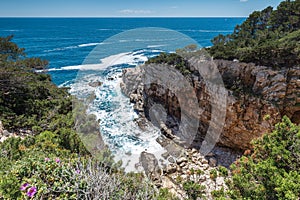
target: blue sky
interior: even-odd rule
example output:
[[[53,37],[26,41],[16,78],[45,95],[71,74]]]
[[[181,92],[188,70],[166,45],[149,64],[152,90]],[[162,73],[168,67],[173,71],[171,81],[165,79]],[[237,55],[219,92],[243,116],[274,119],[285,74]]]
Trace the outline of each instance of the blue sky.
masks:
[[[270,6],[277,7],[281,0],[204,0],[150,0],[99,0],[1,0],[0,5],[1,9],[0,16],[46,16],[53,17],[61,16],[65,17],[69,16],[78,17],[128,17],[141,16],[145,17],[158,16],[168,16],[173,17],[177,16],[186,17],[191,16],[195,17],[214,16],[247,16],[255,10],[260,10],[270,5]]]

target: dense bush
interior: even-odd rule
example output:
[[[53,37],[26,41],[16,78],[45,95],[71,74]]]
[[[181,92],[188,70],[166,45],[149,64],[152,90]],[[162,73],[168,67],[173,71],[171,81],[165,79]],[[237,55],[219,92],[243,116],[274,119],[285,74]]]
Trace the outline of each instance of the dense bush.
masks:
[[[176,199],[168,191],[163,189],[159,190],[141,174],[133,173],[125,173],[118,167],[111,164],[114,161],[110,161],[91,158],[90,156],[80,157],[76,154],[57,145],[57,138],[52,132],[45,132],[37,137],[29,137],[22,140],[19,138],[11,138],[0,144],[0,198],[9,199],[98,199],[138,199],[142,200],[147,199]]]
[[[117,170],[110,166],[104,161],[100,161],[89,157],[79,157],[67,150],[61,149],[53,142],[58,142],[53,138],[48,138],[48,140],[39,140],[39,146],[33,145],[27,147],[25,142],[12,138],[0,145],[1,150],[0,167],[0,197],[7,199],[25,199],[30,197],[29,189],[34,189],[37,191],[33,193],[33,199],[125,199],[154,199],[158,194],[155,188],[151,183],[146,181],[141,174],[126,174],[121,170]],[[15,152],[20,152],[17,157],[12,157],[7,151],[7,145]],[[22,186],[27,188],[21,188]],[[14,144],[19,143],[19,145]]]
[[[10,137],[0,144],[0,199],[129,199],[171,199],[175,198],[167,191],[156,189],[152,183],[148,181],[140,174],[127,174],[119,167],[121,163],[115,163],[111,154],[105,147],[97,149],[99,133],[98,123],[93,115],[86,115],[86,107],[79,101],[73,101],[65,88],[59,88],[52,83],[49,75],[35,72],[35,69],[41,69],[48,63],[37,58],[26,58],[24,51],[11,41],[12,37],[0,38],[0,119],[6,129],[16,132],[23,130],[28,130],[30,135],[22,139],[18,137]],[[82,140],[86,140],[88,147],[83,145]],[[94,150],[90,154],[89,150]]]
[[[59,118],[63,115],[70,113],[72,106],[71,96],[68,94],[67,90],[63,88],[59,88],[52,83],[49,75],[35,72],[35,69],[39,69],[44,67],[47,65],[47,61],[40,60],[39,58],[28,58],[25,56],[24,49],[18,47],[15,43],[11,42],[12,36],[4,38],[0,38],[0,118],[4,126],[11,131],[17,130],[21,128],[26,129],[30,129],[34,126],[39,127],[43,130],[49,129],[49,123],[55,119]]]
[[[291,1],[287,0],[280,3],[280,4],[275,11],[271,6],[261,11],[256,11],[249,15],[249,17],[240,25],[236,26],[233,33],[228,35],[219,35],[212,40],[213,46],[208,50],[215,58],[230,59],[238,59],[245,62],[253,62],[259,65],[263,65],[275,67],[291,67],[300,64],[300,44],[299,42],[300,34],[299,30],[300,26],[300,0]]]
[[[271,134],[266,134],[261,138],[254,141],[254,153],[250,156],[244,156],[234,164],[231,166],[232,170],[232,180],[229,184],[230,191],[226,195],[233,199],[280,199],[284,200],[291,199],[297,200],[300,196],[300,126],[295,125],[285,116],[280,123],[277,124],[275,129]]]
[[[200,184],[193,181],[187,181],[183,183],[183,188],[187,194],[189,199],[194,200],[195,200],[199,198],[204,196],[202,195],[205,193],[205,189],[206,187],[205,186]]]
[[[169,53],[171,54],[165,53],[161,53],[161,54],[155,57],[149,59],[145,64],[149,64],[153,63],[160,64],[167,64],[171,66],[173,66],[181,72],[182,74],[187,75],[191,73],[188,68],[188,61],[182,56],[176,53]]]

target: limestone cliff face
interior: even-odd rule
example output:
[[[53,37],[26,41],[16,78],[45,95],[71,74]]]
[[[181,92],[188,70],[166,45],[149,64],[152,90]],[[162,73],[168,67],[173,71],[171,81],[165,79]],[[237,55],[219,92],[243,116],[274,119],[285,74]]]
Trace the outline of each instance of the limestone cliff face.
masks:
[[[261,66],[257,66],[250,64],[220,60],[214,61],[222,77],[225,86],[228,91],[226,107],[226,113],[225,124],[221,135],[217,144],[237,149],[246,149],[251,148],[250,141],[271,130],[275,123],[279,122],[282,116],[286,115],[292,119],[295,123],[300,123],[300,67],[296,67],[288,69],[276,70]],[[182,112],[178,99],[172,91],[166,90],[159,84],[152,84],[146,87],[142,80],[143,68],[147,68],[147,65],[136,68],[124,70],[122,88],[124,93],[130,97],[131,101],[135,102],[135,108],[142,117],[147,116],[150,107],[157,103],[163,105],[168,115],[167,126],[175,132],[180,122],[180,116]],[[190,67],[191,74],[186,77],[193,88],[198,100],[200,106],[203,112],[198,116],[199,126],[197,135],[192,146],[197,147],[203,140],[212,119],[219,116],[212,116],[211,99],[209,92],[207,91],[205,82],[196,70]],[[271,117],[267,120],[263,119],[267,115]],[[186,94],[187,97],[191,94]]]

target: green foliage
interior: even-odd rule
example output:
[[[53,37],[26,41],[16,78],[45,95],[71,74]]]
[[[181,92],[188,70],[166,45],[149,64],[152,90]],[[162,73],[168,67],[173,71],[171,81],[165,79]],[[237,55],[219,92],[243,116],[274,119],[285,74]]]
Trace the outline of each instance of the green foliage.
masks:
[[[226,194],[224,187],[223,187],[219,190],[215,190],[211,192],[211,193],[214,198],[214,199],[219,200],[224,200],[228,198],[225,198]]]
[[[214,180],[216,180],[217,176],[218,178],[218,173],[216,169],[212,169],[210,172],[210,178]]]
[[[205,172],[200,169],[197,169],[196,172],[197,175],[203,175],[204,173]]]
[[[149,64],[153,63],[158,64],[167,64],[171,66],[173,66],[181,72],[182,74],[187,75],[191,73],[188,66],[189,66],[188,62],[185,58],[181,56],[177,53],[169,53],[171,54],[165,53],[161,53],[161,54],[155,57],[149,59],[145,64]]]
[[[225,36],[223,35],[219,35],[212,40],[213,45],[208,51],[216,58],[230,59],[231,60],[236,58],[244,62],[253,62],[259,65],[263,65],[275,67],[291,67],[300,63],[300,45],[299,40],[300,34],[299,30],[300,26],[300,16],[299,12],[300,8],[300,0],[291,1],[287,0],[280,3],[280,4],[275,11],[271,6],[261,11],[256,11],[249,15],[249,17],[240,25],[236,26],[233,33]]]
[[[39,126],[43,127],[47,125],[52,117],[63,114],[65,114],[71,110],[72,106],[70,96],[65,89],[56,87],[51,81],[51,79],[49,75],[41,73],[37,73],[32,69],[42,68],[48,63],[37,58],[25,58],[24,49],[18,48],[18,46],[11,41],[12,37],[11,36],[6,38],[0,38],[0,118],[7,129],[14,130],[21,128],[29,129],[33,126]]]
[[[195,44],[191,44],[181,49],[177,49],[175,53],[162,53],[159,55],[155,57],[149,59],[145,64],[166,64],[176,69],[182,74],[185,76],[190,76],[193,72],[190,65],[188,61],[190,58],[195,57],[199,58],[203,60],[211,60],[211,58],[207,51],[204,49],[198,49],[197,51],[197,47]],[[196,74],[199,72],[195,72]]]
[[[168,191],[169,190],[165,188],[161,188],[159,191],[159,193],[157,199],[158,200],[178,200],[178,198],[176,197]]]
[[[298,199],[300,195],[300,127],[293,124],[287,117],[283,117],[282,122],[277,124],[275,130],[270,134],[266,134],[261,138],[255,141],[254,142],[254,152],[251,156],[245,157],[244,155],[241,159],[231,166],[233,175],[231,184],[229,183],[230,190],[227,195],[234,199],[238,199],[242,198],[249,199]]]
[[[0,197],[7,199],[27,199],[27,191],[21,191],[20,187],[25,183],[37,188],[37,192],[34,196],[35,199],[109,199],[152,199],[158,197],[171,197],[172,195],[166,192],[159,194],[151,183],[146,182],[142,175],[133,173],[129,174],[125,174],[122,170],[114,167],[114,165],[101,158],[93,159],[88,156],[78,158],[78,154],[75,154],[59,145],[60,141],[59,136],[49,131],[46,131],[35,137],[29,137],[22,140],[19,138],[11,138],[0,144]],[[101,198],[96,197],[100,195]]]
[[[227,177],[228,175],[228,171],[226,167],[220,166],[219,165],[218,170],[220,175],[224,177]]]
[[[7,199],[23,199],[25,194],[20,191],[20,185],[26,182],[38,188],[37,197],[53,198],[62,195],[66,197],[70,197],[69,193],[76,194],[77,190],[69,188],[65,194],[60,193],[56,194],[51,190],[59,190],[60,187],[65,187],[65,185],[72,181],[74,185],[75,170],[71,169],[71,165],[75,165],[77,159],[77,155],[73,154],[69,151],[57,145],[58,139],[57,135],[47,131],[35,137],[28,137],[23,140],[19,138],[9,138],[0,144],[0,150],[1,154],[0,163],[5,163],[5,165],[0,165],[0,195]],[[67,165],[62,163],[70,163]],[[76,182],[80,182],[79,178]]]
[[[96,148],[99,140],[99,126],[94,115],[86,115],[86,106],[79,101],[74,102],[65,88],[59,88],[52,83],[49,75],[35,72],[34,69],[41,69],[48,63],[37,58],[26,58],[24,51],[11,41],[12,37],[0,38],[0,118],[6,129],[17,132],[26,129],[30,135],[22,139],[18,137],[11,137],[0,144],[0,199],[131,199],[173,199],[172,195],[166,191],[158,192],[152,183],[146,181],[142,174],[126,174],[119,168],[121,163],[114,163],[112,154],[106,148],[102,151]],[[82,140],[91,145],[87,148],[83,145]],[[95,158],[90,157],[90,149]],[[32,193],[28,192],[30,188]]]
[[[186,192],[189,198],[190,199],[195,200],[199,197],[203,197],[204,192],[205,188],[205,186],[199,184],[194,182],[195,181],[187,181],[183,183],[183,188]]]

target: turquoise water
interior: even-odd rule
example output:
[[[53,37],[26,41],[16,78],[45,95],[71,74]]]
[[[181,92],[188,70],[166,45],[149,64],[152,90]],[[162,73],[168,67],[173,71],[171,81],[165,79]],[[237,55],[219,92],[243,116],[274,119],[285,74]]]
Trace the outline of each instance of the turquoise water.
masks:
[[[138,160],[140,151],[146,150],[152,153],[165,152],[155,140],[160,135],[160,131],[151,125],[145,130],[141,130],[134,121],[138,117],[127,97],[122,94],[120,87],[120,76],[124,68],[133,67],[143,63],[150,57],[157,55],[162,52],[171,52],[192,43],[198,43],[201,47],[211,46],[211,39],[219,34],[230,34],[235,26],[245,20],[244,18],[78,18],[0,18],[0,36],[14,35],[14,41],[21,47],[26,48],[26,54],[30,57],[40,57],[50,61],[48,73],[52,76],[52,80],[59,86],[69,86],[71,93],[80,97],[85,97],[93,92],[96,96],[96,100],[89,106],[89,112],[95,114],[100,121],[99,128],[104,139],[119,160],[123,160],[126,164],[129,160],[133,161],[127,169],[131,171]],[[89,87],[88,82],[100,81],[104,83],[101,87]]]
[[[219,34],[230,34],[235,26],[245,20],[245,18],[0,18],[0,36],[15,35],[14,40],[20,47],[24,47],[28,56],[32,57],[37,56],[50,61],[49,68],[60,68],[65,66],[80,65],[92,49],[99,43],[114,35],[130,29],[145,27],[158,27],[171,29],[187,35],[195,40],[202,46],[211,46],[210,40]],[[59,85],[76,76],[76,70],[67,72],[63,71],[50,72],[54,82]]]

